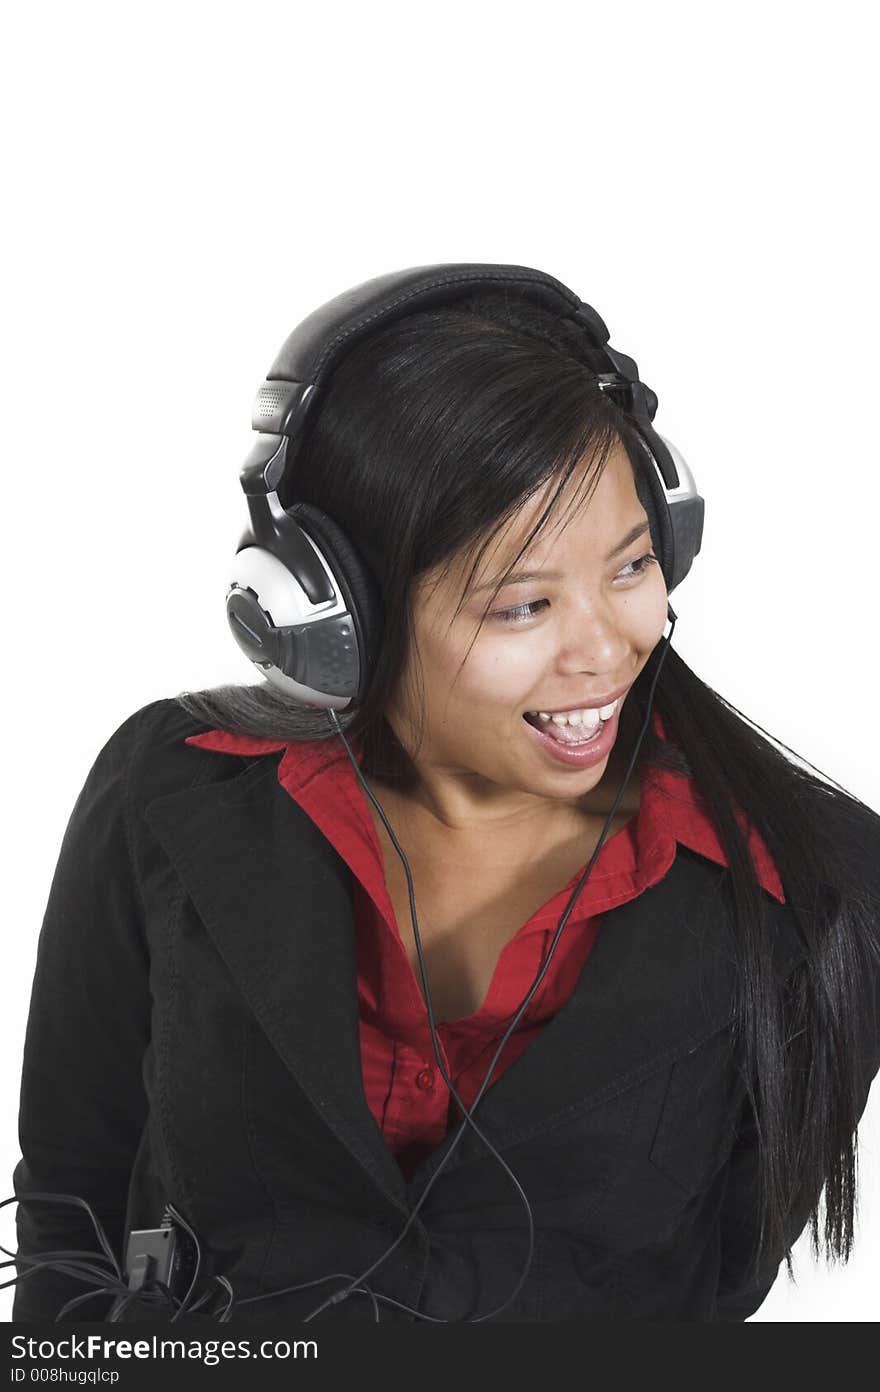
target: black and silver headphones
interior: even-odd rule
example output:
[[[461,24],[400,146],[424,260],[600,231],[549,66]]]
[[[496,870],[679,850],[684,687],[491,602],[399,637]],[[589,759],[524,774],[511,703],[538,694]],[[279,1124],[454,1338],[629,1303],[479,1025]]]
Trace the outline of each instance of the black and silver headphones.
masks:
[[[348,1283],[304,1316],[304,1323],[355,1293],[370,1295],[378,1321],[378,1300],[402,1306],[364,1284],[403,1239],[469,1124],[502,1166],[524,1201],[529,1223],[529,1252],[518,1284],[500,1307],[465,1322],[491,1320],[512,1302],[527,1278],[534,1252],[534,1225],[529,1202],[515,1175],[473,1119],[503,1048],[546,974],[562,932],[606,838],[648,727],[656,684],[677,618],[669,605],[670,625],[652,679],[641,730],[598,842],[562,916],[542,966],[499,1043],[471,1108],[467,1109],[443,1066],[417,921],[412,878],[407,858],[358,764],[335,713],[364,699],[381,635],[382,615],[375,582],[341,527],[318,507],[295,498],[283,509],[277,493],[291,478],[298,437],[336,364],[351,346],[396,318],[479,291],[500,288],[572,321],[584,330],[586,364],[636,425],[644,475],[649,482],[657,525],[659,558],[668,593],[687,575],[702,542],[704,502],[678,449],[651,428],[658,397],[639,380],[636,361],[608,346],[608,330],[597,312],[556,279],[531,267],[454,263],[418,267],[370,279],[318,307],[290,333],[258,392],[251,423],[258,436],[239,476],[248,502],[250,525],[240,538],[226,600],[228,622],[239,647],[268,681],[298,703],[326,708],[330,727],[339,735],[362,788],[379,813],[404,867],[423,988],[437,1066],[463,1115],[458,1135],[429,1181],[398,1236],[375,1262],[357,1276],[334,1274]],[[243,1305],[298,1289],[293,1286],[238,1302]],[[405,1306],[417,1318],[434,1322],[449,1321]]]
[[[226,599],[227,619],[237,644],[265,678],[298,703],[340,710],[362,700],[370,680],[383,619],[373,578],[339,525],[315,505],[295,501],[282,509],[278,493],[288,498],[299,437],[337,363],[353,345],[396,318],[479,291],[500,288],[582,326],[599,385],[632,417],[641,437],[659,532],[659,560],[669,594],[688,573],[702,540],[704,505],[689,469],[677,448],[652,428],[658,397],[639,380],[636,362],[608,346],[609,332],[598,313],[555,278],[538,270],[515,265],[453,263],[417,267],[372,278],[340,294],[310,313],[288,336],[257,393],[252,412],[252,427],[259,435],[242,468],[239,480],[247,499],[251,523],[239,540]]]

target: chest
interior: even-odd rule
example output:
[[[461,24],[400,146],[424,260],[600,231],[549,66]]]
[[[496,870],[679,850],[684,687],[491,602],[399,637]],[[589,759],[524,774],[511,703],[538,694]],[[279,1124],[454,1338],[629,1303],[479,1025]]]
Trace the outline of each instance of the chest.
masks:
[[[488,853],[481,863],[465,859],[450,847],[408,845],[394,821],[395,833],[410,863],[421,946],[435,1017],[439,1022],[462,1019],[477,1012],[487,997],[502,952],[525,922],[581,870],[597,844],[604,822],[597,819],[595,825],[570,835],[538,853],[528,854],[521,848],[507,856]],[[384,862],[385,882],[400,938],[420,992],[424,996],[406,877],[401,861],[380,818],[373,814]],[[631,810],[619,812],[613,819],[605,842],[620,833],[635,813]]]

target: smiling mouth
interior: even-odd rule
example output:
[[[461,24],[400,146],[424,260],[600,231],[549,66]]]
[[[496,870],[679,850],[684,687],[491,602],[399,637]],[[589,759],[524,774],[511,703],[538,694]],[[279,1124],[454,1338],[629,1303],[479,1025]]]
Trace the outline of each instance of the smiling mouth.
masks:
[[[598,738],[607,722],[601,719],[594,726],[559,724],[551,720],[541,720],[537,714],[526,712],[522,718],[542,733],[562,744],[569,745],[577,745],[589,743]]]

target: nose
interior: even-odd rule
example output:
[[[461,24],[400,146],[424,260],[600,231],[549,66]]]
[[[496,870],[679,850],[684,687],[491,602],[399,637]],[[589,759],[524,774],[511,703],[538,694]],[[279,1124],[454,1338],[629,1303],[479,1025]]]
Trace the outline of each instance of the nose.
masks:
[[[559,671],[584,673],[611,686],[619,684],[620,673],[627,670],[632,650],[631,642],[621,630],[617,618],[611,610],[594,604],[574,606],[561,632],[561,642],[558,658]]]

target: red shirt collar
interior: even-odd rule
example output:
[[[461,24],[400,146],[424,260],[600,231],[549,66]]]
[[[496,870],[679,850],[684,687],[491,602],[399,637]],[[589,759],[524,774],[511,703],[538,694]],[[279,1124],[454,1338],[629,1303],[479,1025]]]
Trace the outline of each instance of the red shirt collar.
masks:
[[[186,737],[185,743],[205,750],[243,756],[256,756],[284,751],[278,766],[278,781],[306,810],[326,813],[327,803],[319,797],[328,779],[342,797],[333,801],[336,816],[344,816],[352,828],[372,839],[375,834],[362,791],[347,754],[336,739],[297,741],[273,740],[215,729]],[[646,867],[672,839],[724,867],[728,863],[699,793],[686,775],[650,767],[643,776],[641,802],[634,826],[633,865],[622,872],[632,875],[637,866]],[[781,880],[760,833],[752,826],[749,841],[760,885],[779,902],[787,902]],[[655,711],[652,715],[652,727],[661,738],[666,738],[661,715]],[[357,741],[348,740],[354,755],[359,753]],[[741,826],[745,823],[739,808],[734,812]]]

